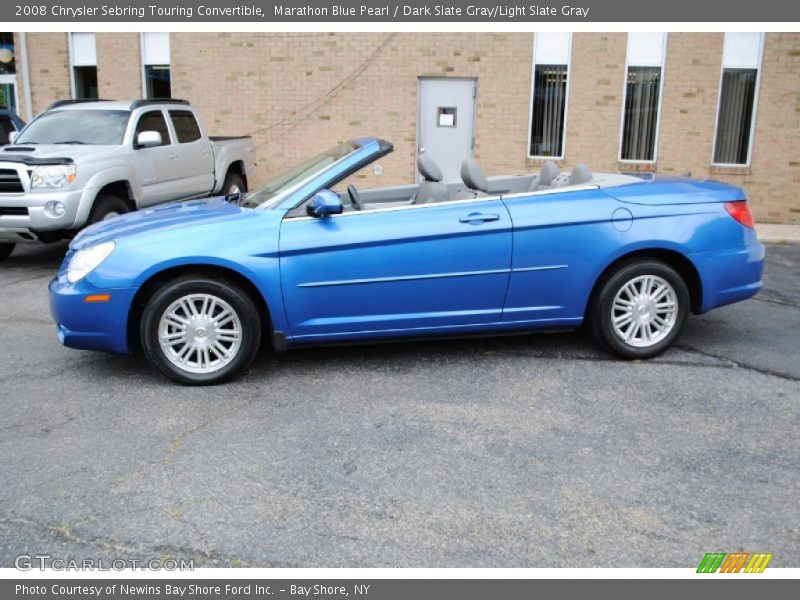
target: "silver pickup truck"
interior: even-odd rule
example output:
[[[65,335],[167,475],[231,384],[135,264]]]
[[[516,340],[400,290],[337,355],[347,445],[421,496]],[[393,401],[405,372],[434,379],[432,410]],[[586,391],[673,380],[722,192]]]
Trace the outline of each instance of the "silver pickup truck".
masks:
[[[67,238],[86,225],[126,212],[170,201],[206,196],[245,192],[255,173],[253,145],[249,137],[210,137],[194,109],[184,100],[159,99],[124,101],[57,101],[32,121],[4,147],[0,148],[0,260],[8,257],[17,243],[49,242]]]

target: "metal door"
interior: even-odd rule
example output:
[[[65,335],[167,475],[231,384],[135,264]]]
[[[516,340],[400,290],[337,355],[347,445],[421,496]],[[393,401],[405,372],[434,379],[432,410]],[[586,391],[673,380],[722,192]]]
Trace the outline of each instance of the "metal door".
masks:
[[[298,341],[322,341],[379,336],[389,331],[394,335],[423,335],[446,332],[459,333],[474,327],[500,321],[508,283],[511,258],[512,226],[508,211],[500,198],[488,198],[465,202],[434,203],[390,210],[351,212],[327,218],[287,218],[282,223],[280,237],[280,264],[284,302],[293,338]]]
[[[474,142],[474,129],[477,83],[476,79],[434,78],[420,78],[419,83],[418,138],[418,152],[428,154],[441,169],[445,180],[460,179],[460,166],[464,159],[472,157]]]

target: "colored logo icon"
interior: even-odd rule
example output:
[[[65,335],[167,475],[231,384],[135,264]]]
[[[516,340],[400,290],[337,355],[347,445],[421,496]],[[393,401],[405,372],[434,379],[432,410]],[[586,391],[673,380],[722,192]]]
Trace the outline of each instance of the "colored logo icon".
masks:
[[[742,552],[729,554],[718,552],[716,553],[706,553],[696,570],[697,573],[763,573],[774,555],[771,553],[750,553]]]

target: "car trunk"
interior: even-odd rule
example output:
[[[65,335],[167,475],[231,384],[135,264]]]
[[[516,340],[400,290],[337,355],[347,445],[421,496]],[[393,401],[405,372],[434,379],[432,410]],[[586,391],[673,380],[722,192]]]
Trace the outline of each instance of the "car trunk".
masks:
[[[623,202],[642,205],[676,205],[731,202],[745,199],[745,193],[741,188],[725,183],[712,180],[696,180],[682,177],[660,176],[647,175],[640,184],[633,184],[614,187],[607,190],[612,196]]]

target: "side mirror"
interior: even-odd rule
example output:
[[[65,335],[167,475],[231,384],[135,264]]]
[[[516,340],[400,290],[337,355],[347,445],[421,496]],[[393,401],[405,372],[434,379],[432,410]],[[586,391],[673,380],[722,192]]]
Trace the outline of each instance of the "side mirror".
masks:
[[[339,195],[328,189],[323,189],[313,196],[307,205],[306,210],[308,215],[317,218],[324,218],[333,215],[343,213],[343,206]]]
[[[138,148],[142,148],[160,146],[162,143],[162,138],[160,133],[156,131],[141,131],[137,137],[136,144]]]
[[[8,133],[8,144],[12,144],[17,137],[18,137],[19,133],[18,131],[12,131]]]

